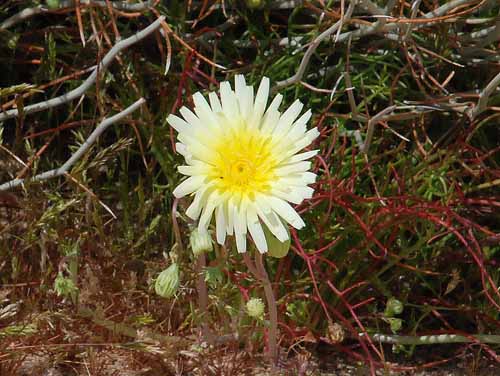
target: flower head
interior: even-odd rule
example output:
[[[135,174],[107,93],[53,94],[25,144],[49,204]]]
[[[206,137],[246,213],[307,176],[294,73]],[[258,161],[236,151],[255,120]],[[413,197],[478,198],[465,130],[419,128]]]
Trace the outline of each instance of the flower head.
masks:
[[[228,81],[220,84],[220,97],[214,92],[209,93],[209,102],[198,92],[193,95],[194,113],[184,106],[179,110],[184,119],[170,114],[167,120],[178,133],[177,151],[184,156],[187,165],[179,166],[179,172],[190,177],[177,186],[173,193],[178,198],[193,194],[194,198],[186,213],[191,218],[198,221],[199,230],[206,230],[215,214],[216,236],[219,244],[223,244],[227,235],[235,235],[238,252],[246,252],[246,237],[249,232],[259,252],[267,252],[268,246],[262,226],[266,226],[277,239],[284,242],[290,238],[283,222],[299,229],[305,225],[302,219],[289,203],[299,204],[305,199],[312,197],[313,191],[308,185],[314,182],[316,175],[308,171],[312,163],[306,160],[316,155],[317,150],[298,153],[312,142],[320,134],[316,128],[307,131],[307,123],[312,115],[310,109],[299,117],[304,105],[297,99],[284,113],[277,111],[283,97],[278,93],[268,107],[269,79],[263,78],[255,96],[253,86],[247,86],[243,75],[236,75],[234,92]]]
[[[252,298],[247,301],[246,306],[247,312],[249,316],[254,318],[261,319],[262,319],[264,314],[265,306],[263,302],[260,298]]]

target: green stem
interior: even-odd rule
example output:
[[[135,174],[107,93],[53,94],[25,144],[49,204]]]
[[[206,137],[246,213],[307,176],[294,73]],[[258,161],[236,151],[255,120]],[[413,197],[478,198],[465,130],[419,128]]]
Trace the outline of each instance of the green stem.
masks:
[[[272,365],[276,365],[278,360],[277,335],[277,326],[278,322],[277,317],[277,306],[273,291],[272,286],[263,262],[262,254],[256,252],[255,258],[257,271],[258,271],[261,277],[268,306],[269,313],[269,317],[270,325],[268,335],[268,354]]]

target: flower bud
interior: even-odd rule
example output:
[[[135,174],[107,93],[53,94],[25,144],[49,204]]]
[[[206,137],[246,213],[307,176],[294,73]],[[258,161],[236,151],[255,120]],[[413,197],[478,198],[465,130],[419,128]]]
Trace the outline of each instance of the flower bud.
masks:
[[[251,298],[246,304],[246,306],[247,312],[249,316],[258,319],[262,319],[264,315],[265,306],[263,302],[260,298]]]
[[[161,272],[158,276],[155,282],[155,292],[160,296],[166,298],[171,298],[175,294],[179,287],[179,268],[177,263],[173,263],[166,269]]]
[[[332,342],[336,344],[339,344],[343,342],[345,338],[345,332],[343,328],[340,324],[331,322],[329,322],[327,330],[327,338]]]
[[[385,321],[389,323],[391,330],[393,333],[397,333],[402,327],[403,322],[402,319],[396,318],[386,318]]]
[[[393,316],[401,314],[403,311],[404,307],[402,302],[393,297],[392,297],[388,299],[384,313],[384,316],[389,317],[393,317]]]
[[[206,252],[210,252],[213,250],[212,239],[208,231],[199,231],[198,228],[194,228],[190,236],[190,243],[194,256],[197,257],[202,254]]]
[[[259,9],[263,7],[265,3],[264,0],[246,0],[246,4],[249,9]]]
[[[288,253],[291,245],[290,236],[287,224],[285,227],[288,233],[288,239],[284,242],[282,242],[274,236],[270,230],[268,229],[266,225],[262,225],[263,229],[266,240],[268,247],[268,255],[277,258],[281,258],[285,257]]]
[[[47,7],[50,9],[58,9],[60,6],[60,1],[58,0],[46,0]]]

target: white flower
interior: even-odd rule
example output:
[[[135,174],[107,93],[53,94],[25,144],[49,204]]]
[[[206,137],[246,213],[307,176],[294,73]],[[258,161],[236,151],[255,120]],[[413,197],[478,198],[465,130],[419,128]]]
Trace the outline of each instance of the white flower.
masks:
[[[226,235],[235,235],[238,252],[246,252],[246,237],[249,232],[259,251],[265,253],[268,249],[262,226],[265,225],[278,240],[285,242],[289,237],[283,221],[298,229],[305,226],[302,219],[289,203],[298,204],[313,195],[313,189],[307,186],[315,181],[316,175],[309,171],[311,163],[308,159],[317,154],[316,150],[296,154],[309,145],[320,134],[316,128],[307,130],[307,123],[311,117],[311,110],[298,117],[304,105],[298,99],[283,113],[277,111],[283,97],[278,93],[266,110],[269,92],[269,78],[263,77],[254,100],[254,88],[247,85],[243,76],[238,74],[235,78],[235,91],[227,81],[220,84],[220,99],[214,91],[209,94],[210,105],[199,91],[193,95],[194,113],[184,106],[179,110],[184,119],[170,114],[167,121],[178,133],[177,151],[184,156],[186,164],[178,168],[179,172],[190,177],[177,186],[173,193],[178,198],[193,194],[194,198],[186,213],[191,219],[198,220],[199,230],[207,230],[214,212],[215,216],[217,243],[224,244]]]

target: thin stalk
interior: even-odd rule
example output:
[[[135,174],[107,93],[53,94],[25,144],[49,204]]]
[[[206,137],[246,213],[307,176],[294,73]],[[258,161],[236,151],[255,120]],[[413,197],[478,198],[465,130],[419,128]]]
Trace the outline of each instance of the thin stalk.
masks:
[[[204,340],[210,344],[214,344],[214,337],[207,323],[208,315],[208,294],[207,287],[205,279],[204,271],[206,264],[206,258],[204,252],[197,257],[196,264],[196,272],[198,276],[197,282],[198,302],[202,317],[201,329]]]
[[[261,277],[267,302],[269,313],[269,317],[270,325],[268,335],[268,355],[272,364],[272,365],[276,365],[278,360],[277,335],[277,326],[278,322],[277,317],[277,306],[272,287],[271,283],[263,262],[262,254],[256,252],[255,260],[257,270]]]

